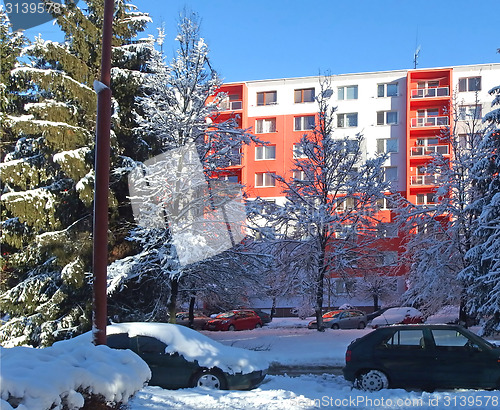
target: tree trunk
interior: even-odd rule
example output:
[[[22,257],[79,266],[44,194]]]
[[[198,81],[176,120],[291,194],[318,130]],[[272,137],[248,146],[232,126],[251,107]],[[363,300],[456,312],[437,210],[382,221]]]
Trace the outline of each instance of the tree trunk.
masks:
[[[375,313],[378,309],[379,311],[379,304],[378,306],[379,299],[378,301],[378,296],[377,294],[373,294],[373,303],[374,311]]]
[[[320,252],[319,263],[319,270],[316,285],[316,296],[315,311],[317,326],[317,330],[321,332],[325,330],[323,322],[322,312],[323,306],[324,281],[325,273],[324,261],[325,257],[323,248]]]
[[[271,315],[270,313],[271,320],[273,319],[275,314],[276,308],[277,298],[275,297],[273,297],[272,300]]]
[[[171,289],[169,298],[167,303],[167,307],[169,316],[169,323],[176,323],[176,310],[177,298],[178,294],[179,280],[177,279],[171,279],[170,281]]]
[[[189,311],[188,315],[189,313],[188,326],[191,328],[193,328],[194,322],[194,307],[196,298],[193,294],[190,298]]]

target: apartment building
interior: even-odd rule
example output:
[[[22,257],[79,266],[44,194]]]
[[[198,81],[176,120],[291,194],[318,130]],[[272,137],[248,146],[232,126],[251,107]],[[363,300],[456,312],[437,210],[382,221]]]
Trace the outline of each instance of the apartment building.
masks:
[[[492,99],[487,91],[500,83],[500,64],[482,64],[452,67],[333,75],[331,85],[333,92],[329,102],[337,108],[335,137],[353,136],[359,132],[364,136],[363,156],[369,157],[382,152],[389,153],[384,166],[385,178],[391,181],[393,189],[415,204],[433,205],[437,199],[434,194],[439,184],[439,176],[427,173],[426,167],[435,152],[448,156],[452,154],[451,147],[441,136],[447,126],[465,132],[465,122],[480,118],[490,110]],[[301,155],[296,145],[303,134],[314,127],[315,116],[318,109],[314,98],[320,91],[319,76],[308,77],[261,80],[226,84],[220,89],[229,95],[223,105],[222,118],[237,116],[240,127],[247,129],[269,143],[264,146],[248,146],[242,148],[242,161],[228,169],[227,179],[242,182],[249,198],[260,197],[283,204],[284,197],[279,186],[272,177],[273,173],[291,177],[294,156]],[[400,245],[396,233],[387,233],[387,252],[394,254]],[[390,226],[392,216],[389,203],[385,200],[380,206],[380,218]],[[398,286],[402,291],[405,284],[400,282]]]

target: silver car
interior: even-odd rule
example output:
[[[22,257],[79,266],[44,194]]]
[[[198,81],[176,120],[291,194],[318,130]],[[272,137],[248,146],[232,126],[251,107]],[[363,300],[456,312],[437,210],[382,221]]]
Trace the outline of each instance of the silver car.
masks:
[[[323,323],[325,327],[335,329],[362,329],[366,327],[367,322],[367,318],[366,314],[362,311],[358,310],[350,310],[337,310],[328,312],[323,315]],[[308,327],[310,329],[317,329],[317,324],[316,320],[312,320],[314,321],[309,322]]]

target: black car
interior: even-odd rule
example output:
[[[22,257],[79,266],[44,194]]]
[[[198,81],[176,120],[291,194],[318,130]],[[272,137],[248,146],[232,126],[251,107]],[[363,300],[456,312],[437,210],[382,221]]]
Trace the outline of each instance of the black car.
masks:
[[[170,389],[194,387],[202,387],[214,389],[238,389],[245,390],[254,388],[261,383],[267,372],[267,362],[254,352],[239,348],[223,345],[194,330],[181,325],[162,323],[120,323],[107,326],[107,345],[112,348],[121,349],[130,349],[144,360],[150,368],[152,375],[149,385]]]
[[[259,309],[250,309],[253,311],[260,317],[263,324],[267,324],[271,322],[272,320],[272,318],[270,314]]]
[[[368,334],[352,342],[348,347],[346,353],[346,364],[343,369],[344,377],[358,388],[370,391],[375,391],[385,388],[420,388],[424,390],[465,388],[494,389],[500,388],[500,348],[488,342],[463,327],[456,325],[396,325],[379,328]]]

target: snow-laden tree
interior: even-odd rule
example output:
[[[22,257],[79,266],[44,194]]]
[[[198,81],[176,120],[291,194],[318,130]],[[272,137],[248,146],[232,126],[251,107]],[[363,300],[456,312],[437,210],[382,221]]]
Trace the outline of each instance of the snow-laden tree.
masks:
[[[151,74],[145,79],[136,109],[138,125],[136,132],[148,144],[150,159],[146,161],[138,157],[132,185],[149,187],[149,191],[131,193],[132,200],[141,205],[143,215],[160,215],[161,222],[139,224],[130,232],[129,241],[137,245],[139,252],[127,259],[127,274],[122,274],[123,261],[119,260],[109,267],[109,272],[115,280],[111,280],[109,290],[114,300],[123,299],[124,292],[138,293],[150,287],[145,285],[157,282],[157,292],[153,293],[145,315],[149,320],[164,319],[168,304],[170,320],[175,320],[176,299],[181,281],[189,264],[201,261],[214,253],[194,257],[195,252],[203,252],[208,244],[217,244],[216,235],[204,237],[200,233],[207,233],[211,229],[199,224],[207,224],[203,217],[204,209],[224,220],[225,205],[233,204],[237,209],[239,186],[235,190],[229,184],[217,183],[217,179],[227,166],[238,161],[242,144],[249,144],[253,137],[239,127],[235,117],[223,121],[219,118],[220,104],[225,96],[218,92],[221,82],[210,64],[207,45],[201,37],[197,14],[184,12],[181,16],[176,39],[178,43],[177,54],[170,64],[165,64],[160,54],[156,55],[150,65]],[[224,225],[225,234],[231,236],[233,232]],[[121,314],[127,316],[128,307],[124,305]],[[181,248],[185,254],[189,254],[188,261],[181,255]],[[236,244],[240,240],[230,239]],[[178,162],[171,162],[175,156]],[[120,309],[116,304],[117,315]]]
[[[15,143],[15,138],[10,131],[7,115],[16,110],[17,98],[12,92],[12,86],[9,74],[12,69],[16,66],[17,60],[21,53],[22,47],[26,44],[27,40],[21,32],[12,33],[12,27],[2,6],[0,4],[0,127],[1,137],[0,141],[1,155],[0,160],[3,160],[4,154],[12,149],[12,144]]]
[[[8,112],[6,125],[16,144],[6,154],[1,164],[2,202],[2,230],[3,274],[6,279],[0,298],[0,312],[8,314],[9,320],[0,330],[0,340],[11,339],[34,345],[49,345],[55,340],[89,329],[92,297],[88,274],[91,269],[91,246],[93,186],[93,157],[96,108],[96,94],[93,88],[93,81],[99,78],[102,35],[102,0],[88,0],[84,10],[69,1],[64,7],[64,12],[56,15],[56,22],[65,34],[65,43],[45,41],[40,38],[23,50],[23,58],[7,73],[11,86],[10,90],[17,102],[15,111]],[[113,167],[122,166],[121,159],[117,154],[125,153],[125,148],[118,142],[127,123],[127,103],[134,98],[121,93],[127,90],[124,86],[118,87],[121,80],[128,83],[130,94],[140,81],[138,69],[143,66],[146,47],[133,39],[137,33],[143,30],[150,19],[132,5],[120,0],[115,2],[114,37],[114,64],[130,73],[134,69],[138,75],[127,78],[113,77],[113,86],[117,86],[115,102],[113,145]],[[122,215],[115,196],[116,185],[113,179],[110,205],[112,220],[110,228],[113,232]]]
[[[466,283],[468,307],[471,313],[484,320],[483,332],[487,335],[500,331],[500,173],[500,107],[500,85],[488,91],[494,98],[492,104],[493,110],[484,116],[484,122],[490,125],[481,143],[481,148],[488,154],[474,165],[473,169],[475,177],[473,182],[484,192],[484,196],[476,200],[471,206],[474,210],[481,209],[474,231],[474,246],[468,250],[466,257],[469,264],[461,273],[461,277]]]
[[[294,240],[298,247],[289,256],[290,264],[298,260],[303,263],[302,276],[304,296],[309,295],[314,302],[314,308],[318,322],[318,330],[323,330],[322,317],[325,277],[334,276],[347,278],[352,274],[358,260],[370,254],[370,245],[377,238],[373,231],[377,222],[374,218],[377,200],[383,197],[384,193],[388,188],[382,169],[384,157],[376,157],[364,161],[362,157],[362,149],[363,137],[359,134],[350,137],[340,138],[336,137],[334,132],[335,108],[331,105],[329,99],[332,94],[330,77],[322,77],[320,81],[320,92],[317,98],[318,106],[317,122],[314,129],[302,136],[299,143],[301,155],[294,159],[292,175],[275,175],[276,180],[282,185],[286,200],[283,206],[270,205],[274,209],[265,212],[259,211],[260,201],[255,201],[255,225],[262,225],[263,218],[267,226],[273,227],[276,236],[290,241]]]
[[[455,98],[452,105],[453,120],[452,125],[435,137],[436,141],[450,146],[451,152],[436,150],[433,158],[426,168],[426,174],[435,175],[439,185],[432,194],[426,195],[422,204],[412,204],[400,198],[397,209],[398,215],[397,219],[402,223],[400,230],[406,233],[405,250],[400,260],[408,266],[408,290],[403,296],[403,303],[416,306],[426,315],[431,315],[445,305],[461,305],[461,320],[465,322],[465,285],[457,275],[468,265],[465,256],[473,244],[472,234],[475,222],[480,212],[476,201],[483,196],[483,190],[475,181],[476,172],[473,167],[488,154],[481,142],[484,132],[484,127],[477,113],[466,114],[459,109],[463,103]],[[476,104],[481,103],[476,98]]]

